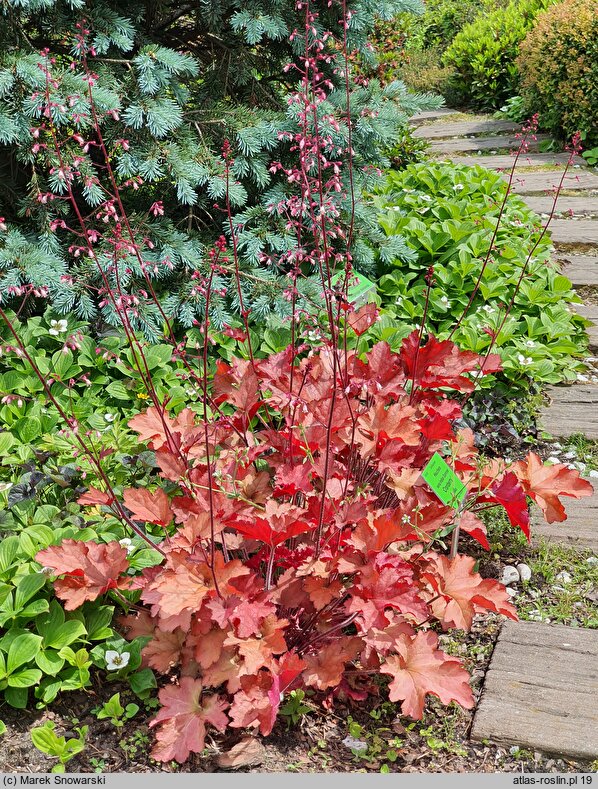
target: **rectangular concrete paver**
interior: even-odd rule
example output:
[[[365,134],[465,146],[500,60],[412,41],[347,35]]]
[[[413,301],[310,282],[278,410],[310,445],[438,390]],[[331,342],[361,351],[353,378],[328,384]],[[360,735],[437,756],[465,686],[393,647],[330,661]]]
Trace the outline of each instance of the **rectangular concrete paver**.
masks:
[[[577,500],[565,497],[562,500],[565,507],[567,518],[564,522],[549,524],[539,518],[535,518],[531,528],[532,540],[536,544],[541,540],[591,551],[598,556],[598,494],[590,497]],[[595,485],[596,480],[589,480]]]
[[[584,219],[556,219],[551,222],[549,228],[553,241],[556,245],[563,246],[589,246],[598,245],[598,220]]]
[[[571,386],[553,386],[548,388],[546,392],[550,399],[549,405],[542,409],[540,416],[541,428],[555,437],[568,437],[575,434],[583,433],[588,439],[598,440],[598,385],[586,384],[576,384]]]
[[[449,156],[450,160],[455,164],[476,165],[485,167],[489,169],[504,170],[511,170],[515,161],[515,154],[498,154],[483,156],[474,155],[466,156]],[[522,169],[547,165],[564,167],[569,160],[569,153],[527,153],[520,156],[517,162],[517,170]],[[581,157],[575,157],[573,164],[585,165],[585,160]]]
[[[558,257],[562,272],[572,283],[574,287],[587,286],[594,286],[598,287],[598,256],[594,255],[569,255],[565,253],[561,253]]]
[[[427,122],[442,119],[453,116],[459,115],[459,111],[445,108],[441,108],[435,110],[425,111],[418,113],[410,118],[410,124],[417,126]]]
[[[556,206],[556,215],[566,213],[571,213],[578,216],[587,215],[594,215],[598,216],[598,197],[587,196],[579,197],[561,196],[559,195]],[[534,211],[539,214],[549,214],[553,211],[554,197],[546,196],[525,196],[521,199]]]
[[[520,141],[512,135],[496,136],[453,139],[439,139],[430,141],[430,152],[439,157],[456,153],[475,153],[482,151],[514,150],[519,147]],[[537,135],[536,140],[529,141],[529,151],[537,151],[540,143],[545,140],[549,139],[548,135]],[[427,131],[430,127],[424,127],[416,131],[423,133],[418,136],[424,137],[423,131]]]
[[[420,137],[428,139],[443,139],[473,135],[489,134],[510,133],[516,132],[520,130],[520,125],[510,121],[488,120],[473,120],[475,121],[441,122],[417,128],[413,133],[415,137]]]
[[[528,622],[506,622],[500,633],[485,680],[482,696],[473,722],[472,739],[478,741],[487,739],[501,744],[513,744],[534,750],[588,760],[598,758],[598,631],[579,628]]]
[[[512,192],[519,194],[527,194],[553,192],[558,188],[564,175],[562,171],[547,171],[527,173],[516,173],[511,186]],[[573,171],[564,176],[562,187],[563,190],[589,191],[598,190],[598,175],[588,171]],[[509,180],[509,173],[502,173],[502,178]]]

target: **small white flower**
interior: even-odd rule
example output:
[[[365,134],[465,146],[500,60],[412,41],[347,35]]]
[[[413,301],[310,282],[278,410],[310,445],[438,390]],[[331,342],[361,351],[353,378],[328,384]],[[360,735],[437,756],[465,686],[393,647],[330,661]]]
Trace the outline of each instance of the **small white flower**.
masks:
[[[7,482],[5,483],[0,483],[0,493],[9,491],[12,487],[14,483]]]
[[[420,199],[425,201],[428,202],[432,202],[432,198],[429,195],[423,194],[421,196],[420,194]]]
[[[126,549],[127,554],[129,554],[135,551],[135,547],[132,542],[133,541],[129,538],[124,538],[120,540],[119,539],[119,544]]]
[[[45,566],[41,568],[40,572],[48,577],[52,577],[55,573],[54,568],[47,566]]]
[[[443,305],[448,306],[450,303],[448,297],[444,296],[440,298],[440,301]]]
[[[130,658],[130,652],[125,652],[119,653],[115,650],[107,650],[105,654],[106,666],[107,670],[112,671],[120,670],[128,665]]]
[[[533,363],[533,359],[530,357],[526,357],[522,354],[518,354],[517,358],[521,365],[524,366],[528,366]]]
[[[529,340],[525,343],[527,347],[531,348],[535,347],[535,343],[533,340]]]
[[[461,191],[465,188],[463,184],[455,184],[453,187],[454,191],[458,191],[457,192]]]
[[[403,297],[399,296],[398,296],[395,301],[396,306],[397,305],[401,305],[403,301]]]
[[[405,524],[410,524],[410,518],[408,514],[404,514],[401,519],[402,523]]]
[[[60,320],[51,320],[50,325],[49,334],[54,336],[58,336],[58,335],[67,331],[68,325],[67,320],[62,319]]]
[[[110,423],[114,421],[116,417],[116,414],[110,413],[106,413],[104,416],[105,421]]]

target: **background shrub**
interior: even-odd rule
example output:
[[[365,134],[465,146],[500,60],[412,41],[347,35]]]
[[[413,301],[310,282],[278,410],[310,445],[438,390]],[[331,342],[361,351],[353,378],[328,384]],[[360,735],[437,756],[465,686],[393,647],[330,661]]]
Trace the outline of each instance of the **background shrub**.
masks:
[[[443,56],[444,65],[455,70],[449,81],[447,98],[458,104],[466,104],[481,110],[498,109],[507,99],[518,92],[518,70],[516,62],[520,44],[533,25],[536,15],[550,4],[553,0],[517,0],[490,13],[481,13],[476,19],[461,30]]]
[[[594,144],[598,143],[598,0],[567,0],[548,9],[538,17],[536,25],[528,34],[521,46],[517,63],[521,76],[522,93],[528,113],[539,112],[542,126],[554,133],[569,136],[578,131],[584,132],[586,141]]]

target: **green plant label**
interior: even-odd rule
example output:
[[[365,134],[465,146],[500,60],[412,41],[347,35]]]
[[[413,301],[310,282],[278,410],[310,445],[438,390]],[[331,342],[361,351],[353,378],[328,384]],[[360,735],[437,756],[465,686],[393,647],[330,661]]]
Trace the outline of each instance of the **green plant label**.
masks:
[[[447,463],[438,453],[435,453],[422,472],[422,476],[432,490],[444,504],[451,506],[456,509],[459,508],[466,494],[466,487]]]
[[[373,296],[376,292],[376,285],[364,276],[357,272],[353,272],[351,276],[351,284],[346,295],[351,304],[364,303],[368,300],[370,295]],[[344,272],[340,272],[331,279],[332,286],[343,285],[345,276]]]

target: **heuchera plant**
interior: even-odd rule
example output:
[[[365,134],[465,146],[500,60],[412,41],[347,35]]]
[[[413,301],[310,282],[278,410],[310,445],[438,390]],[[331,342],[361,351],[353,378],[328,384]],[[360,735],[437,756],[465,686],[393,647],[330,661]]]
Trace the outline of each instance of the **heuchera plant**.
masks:
[[[437,629],[470,628],[474,614],[488,610],[516,618],[504,587],[475,573],[475,559],[459,553],[459,534],[464,532],[488,547],[480,510],[503,506],[511,522],[529,535],[528,496],[537,503],[549,522],[565,519],[560,496],[589,496],[592,487],[565,466],[544,467],[536,454],[510,465],[478,458],[471,431],[455,429],[462,410],[456,398],[469,395],[482,375],[498,370],[498,358],[487,348],[484,358],[424,335],[433,271],[428,271],[425,309],[420,330],[409,335],[398,354],[381,342],[364,355],[349,347],[378,317],[372,304],[355,312],[346,299],[352,275],[357,195],[353,179],[352,121],[339,143],[334,116],[323,111],[333,48],[343,53],[347,95],[346,118],[350,119],[347,32],[352,16],[345,0],[338,4],[340,37],[322,31],[311,2],[301,0],[297,7],[305,12],[304,55],[294,67],[301,84],[289,101],[296,110],[297,129],[279,131],[296,162],[272,162],[272,168],[287,179],[288,190],[275,195],[270,209],[297,241],[265,262],[286,272],[292,331],[290,348],[263,360],[254,355],[239,260],[239,234],[226,198],[227,238],[219,240],[206,261],[206,276],[190,276],[198,289],[203,345],[192,365],[148,279],[145,220],[131,224],[120,198],[121,183],[101,133],[92,72],[87,66],[86,26],[75,38],[86,81],[85,125],[99,160],[92,177],[99,201],[89,216],[80,211],[78,179],[84,175],[80,161],[65,159],[73,144],[58,134],[49,52],[39,62],[45,94],[37,97],[44,139],[61,179],[53,203],[71,205],[77,220],[75,228],[58,219],[52,231],[73,235],[73,249],[99,268],[105,298],[120,319],[151,407],[129,423],[154,452],[164,484],[155,490],[128,488],[118,497],[89,434],[53,395],[60,379],[43,376],[1,305],[0,314],[14,337],[15,350],[26,360],[103,487],[86,492],[79,503],[107,507],[132,530],[152,544],[143,524],[164,528],[164,538],[155,545],[162,562],[134,577],[123,545],[68,540],[39,552],[36,559],[57,577],[54,590],[69,611],[108,592],[122,599],[140,599],[145,606],[123,619],[130,638],[148,635],[144,663],[171,678],[159,693],[162,706],[152,724],[157,727],[156,759],[181,761],[203,749],[206,729],[255,727],[265,736],[272,730],[284,694],[295,688],[313,689],[328,706],[337,698],[360,701],[379,691],[379,675],[388,675],[390,700],[401,702],[403,714],[420,717],[427,693],[470,707],[474,700],[462,663],[438,650]],[[134,333],[140,322],[139,303],[121,289],[132,259],[175,349],[202,395],[200,411],[169,412],[156,391],[144,351]],[[249,357],[210,367],[210,299],[219,296],[224,274],[233,275],[242,328],[231,330]],[[457,510],[442,504],[420,475],[435,451],[444,456],[466,486],[467,495]],[[327,324],[310,350],[296,335],[297,317],[303,310],[300,283],[308,271],[318,273],[323,297],[309,316],[318,328],[321,311]],[[223,167],[228,188],[233,160],[231,146],[223,143]],[[164,210],[158,200],[147,215]],[[109,260],[94,248],[110,248]]]
[[[482,357],[433,338],[421,347],[415,331],[397,354],[381,342],[365,355],[324,347],[296,356],[291,348],[264,360],[219,362],[209,388],[209,398],[222,412],[201,418],[187,408],[174,417],[151,407],[129,423],[155,452],[164,487],[125,490],[122,498],[134,521],[163,526],[162,562],[133,579],[127,573],[126,550],[114,542],[102,546],[69,540],[41,552],[36,558],[60,577],[54,588],[69,609],[114,587],[140,590],[146,609],[123,618],[129,637],[150,636],[143,653],[146,664],[161,673],[179,677],[160,691],[161,708],[151,725],[157,727],[155,759],[185,761],[191,752],[202,752],[207,725],[217,729],[255,727],[265,736],[272,731],[283,696],[294,688],[313,688],[329,706],[337,698],[361,701],[379,690],[372,680],[380,674],[389,676],[389,699],[401,703],[404,715],[421,718],[427,693],[468,708],[474,704],[467,673],[459,661],[440,650],[435,629],[469,629],[476,612],[492,611],[517,619],[505,587],[474,572],[475,559],[457,552],[459,529],[488,547],[480,510],[502,505],[512,523],[529,535],[527,496],[537,502],[549,523],[566,518],[559,496],[588,496],[593,488],[565,466],[545,467],[534,453],[508,467],[501,461],[484,462],[477,456],[470,431],[452,426],[462,411],[454,395],[471,391],[474,376],[498,369],[497,357],[490,357],[482,369]],[[425,483],[420,473],[435,452],[442,453],[468,488],[459,510],[444,505]],[[370,305],[346,318],[359,334],[376,316]],[[92,489],[80,499],[84,504],[114,506],[113,495]],[[451,556],[442,554],[444,536],[453,533]]]

